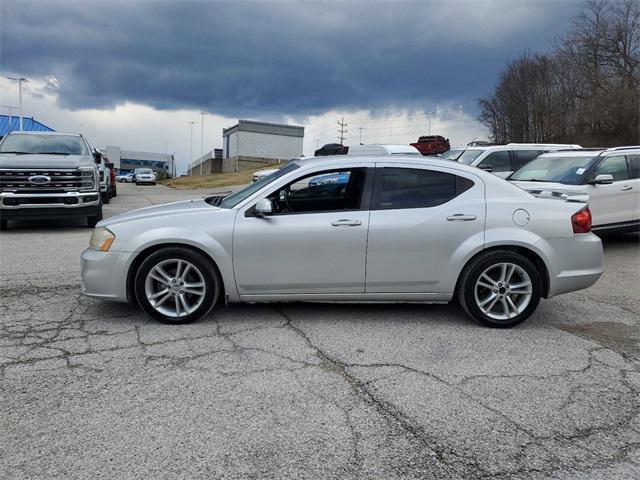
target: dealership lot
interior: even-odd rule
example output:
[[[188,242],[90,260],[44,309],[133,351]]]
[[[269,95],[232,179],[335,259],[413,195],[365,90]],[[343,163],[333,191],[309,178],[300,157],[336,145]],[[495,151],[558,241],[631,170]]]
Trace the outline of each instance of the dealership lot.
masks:
[[[604,277],[590,289],[544,301],[531,319],[515,329],[504,331],[477,327],[455,305],[248,305],[223,308],[199,323],[183,326],[163,325],[150,320],[134,307],[88,299],[79,295],[79,253],[87,246],[91,230],[72,224],[18,224],[1,234],[0,361],[2,368],[0,478],[202,478],[289,477],[313,478],[545,478],[636,478],[640,477],[640,246],[637,234],[605,239]],[[105,216],[152,204],[203,196],[204,192],[119,184],[119,196],[105,208]]]

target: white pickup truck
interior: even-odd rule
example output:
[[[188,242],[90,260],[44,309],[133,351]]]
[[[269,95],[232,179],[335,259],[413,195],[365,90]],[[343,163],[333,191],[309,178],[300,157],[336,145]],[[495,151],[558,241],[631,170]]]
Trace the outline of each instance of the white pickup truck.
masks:
[[[9,220],[42,219],[52,219],[81,217],[86,218],[89,227],[94,227],[102,218],[101,184],[105,183],[105,173],[99,169],[102,159],[101,153],[92,151],[87,141],[82,135],[53,132],[11,132],[4,137],[0,143],[0,230],[6,230]]]

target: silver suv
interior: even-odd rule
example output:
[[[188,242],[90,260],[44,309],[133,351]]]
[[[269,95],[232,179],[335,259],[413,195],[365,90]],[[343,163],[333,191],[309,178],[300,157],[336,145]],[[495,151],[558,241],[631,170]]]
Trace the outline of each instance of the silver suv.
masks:
[[[89,227],[94,227],[96,223],[102,219],[102,204],[100,194],[100,184],[104,173],[99,170],[97,165],[103,161],[99,152],[93,152],[83,135],[52,132],[11,132],[3,138],[0,144],[0,230],[6,230],[9,220],[30,219],[48,219],[80,217],[86,218]]]

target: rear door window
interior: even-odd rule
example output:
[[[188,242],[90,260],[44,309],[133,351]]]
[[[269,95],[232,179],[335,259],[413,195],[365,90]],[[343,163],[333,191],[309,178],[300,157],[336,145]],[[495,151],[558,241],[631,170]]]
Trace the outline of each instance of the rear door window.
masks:
[[[503,151],[499,151],[493,152],[488,155],[482,160],[478,166],[486,166],[490,165],[493,172],[498,172],[511,171],[509,152],[505,150]]]
[[[373,209],[394,209],[425,208],[437,206],[448,202],[473,186],[474,182],[466,178],[452,174],[433,170],[404,168],[384,168],[376,170],[376,183],[373,204]]]
[[[630,179],[640,179],[640,155],[628,155],[627,160],[629,167]]]

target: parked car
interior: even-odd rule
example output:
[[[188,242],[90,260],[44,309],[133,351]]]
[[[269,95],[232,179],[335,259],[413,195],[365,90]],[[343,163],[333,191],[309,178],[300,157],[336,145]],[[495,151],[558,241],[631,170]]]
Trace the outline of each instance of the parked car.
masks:
[[[107,158],[103,156],[103,160],[109,172],[109,195],[111,199],[117,197],[117,187],[116,176],[115,165],[109,162]]]
[[[483,169],[503,178],[508,177],[513,171],[517,170],[539,155],[549,152],[564,149],[569,149],[582,148],[578,145],[560,144],[538,144],[510,143],[506,145],[499,145],[484,147],[469,147],[459,157],[458,162]]]
[[[344,155],[347,154],[349,147],[340,144],[334,143],[329,143],[331,144],[326,144],[322,147],[314,152],[314,156]]]
[[[450,145],[449,140],[439,135],[428,135],[419,137],[418,142],[409,144],[414,147],[424,156],[435,155],[443,153],[450,149]]]
[[[111,177],[109,169],[104,161],[104,157],[101,156],[102,161],[98,165],[100,185],[100,191],[101,199],[103,204],[107,204],[110,202],[111,194],[110,196],[111,184]],[[94,155],[101,155],[98,151],[94,149]]]
[[[599,238],[591,233],[588,204],[573,200],[536,198],[516,186],[485,171],[457,163],[412,156],[376,156],[301,160],[289,163],[274,174],[231,195],[153,206],[115,216],[101,222],[92,235],[89,248],[82,253],[82,292],[98,299],[135,302],[152,317],[167,323],[183,323],[202,318],[218,303],[301,301],[357,302],[447,302],[457,298],[467,313],[482,324],[495,327],[512,327],[528,318],[541,299],[591,286],[601,276],[602,246]],[[338,174],[349,178],[343,187],[314,188],[315,179]]]
[[[31,219],[86,218],[89,226],[93,227],[102,217],[101,186],[98,165],[102,163],[102,156],[97,152],[93,153],[87,141],[82,135],[53,132],[21,132],[8,133],[0,143],[0,230],[6,230],[9,220]]]
[[[133,177],[136,185],[147,184],[156,185],[156,176],[152,169],[148,168],[138,168],[134,170]]]
[[[605,149],[586,149],[548,153],[540,156],[513,173],[509,178],[514,184],[533,194],[541,196],[572,196],[581,195],[588,196],[589,205],[593,216],[593,230],[597,233],[640,231],[640,146]]]
[[[445,160],[457,161],[461,154],[465,151],[466,147],[457,147],[452,149],[451,149],[446,152],[443,153],[438,155],[439,160],[440,159]]]
[[[116,181],[119,182],[126,183],[130,183],[134,182],[133,172],[128,172],[130,173],[127,173],[116,175]]]

